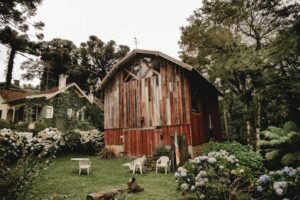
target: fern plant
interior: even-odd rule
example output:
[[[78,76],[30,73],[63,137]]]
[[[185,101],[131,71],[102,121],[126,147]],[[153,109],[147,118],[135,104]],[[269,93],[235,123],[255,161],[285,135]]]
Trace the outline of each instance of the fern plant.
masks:
[[[284,165],[293,166],[299,166],[300,162],[300,131],[295,123],[289,121],[284,124],[283,128],[276,127],[274,126],[270,126],[265,130],[260,133],[260,139],[258,142],[258,146],[261,152],[265,158],[267,162],[267,166],[274,168],[278,168]]]

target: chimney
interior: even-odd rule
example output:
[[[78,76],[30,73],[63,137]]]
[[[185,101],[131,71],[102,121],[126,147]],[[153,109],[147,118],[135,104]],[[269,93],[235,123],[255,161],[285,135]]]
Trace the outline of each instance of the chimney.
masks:
[[[20,80],[14,80],[14,85],[18,87],[20,86]]]
[[[88,98],[92,104],[94,101],[93,89],[91,85],[90,90],[88,96]]]
[[[59,77],[59,81],[58,88],[59,90],[66,87],[67,82],[67,78],[68,76],[64,74],[60,74]]]

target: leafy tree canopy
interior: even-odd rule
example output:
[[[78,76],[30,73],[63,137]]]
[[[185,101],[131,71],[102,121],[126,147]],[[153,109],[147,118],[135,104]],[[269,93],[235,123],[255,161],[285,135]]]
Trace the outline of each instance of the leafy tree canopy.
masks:
[[[229,119],[230,132],[236,133],[235,138],[245,142],[255,139],[254,133],[257,128],[266,127],[269,123],[278,124],[287,119],[297,120],[296,115],[298,111],[296,102],[299,98],[299,91],[296,86],[299,79],[299,63],[297,59],[299,48],[298,24],[300,7],[296,2],[287,3],[282,0],[267,1],[241,0],[205,0],[202,7],[194,11],[193,15],[188,19],[189,24],[181,29],[182,33],[180,42],[181,52],[181,58],[186,62],[198,68],[202,73],[207,74],[210,80],[214,82],[225,95],[223,103],[223,111]],[[250,123],[250,128],[245,125]]]

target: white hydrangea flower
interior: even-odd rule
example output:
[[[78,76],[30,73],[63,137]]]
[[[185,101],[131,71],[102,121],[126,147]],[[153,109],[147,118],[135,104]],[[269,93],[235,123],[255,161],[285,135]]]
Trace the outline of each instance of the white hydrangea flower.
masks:
[[[275,190],[277,195],[282,196],[283,194],[283,189],[279,188]]]
[[[212,157],[208,159],[208,163],[213,164],[217,162],[216,158]]]
[[[181,185],[181,190],[183,191],[187,191],[188,189],[188,184],[184,183],[182,184]]]

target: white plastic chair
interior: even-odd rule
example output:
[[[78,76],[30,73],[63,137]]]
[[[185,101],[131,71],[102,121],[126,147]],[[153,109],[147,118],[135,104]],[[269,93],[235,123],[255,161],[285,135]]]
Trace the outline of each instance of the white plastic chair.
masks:
[[[79,175],[81,175],[81,171],[84,170],[88,173],[87,174],[88,176],[91,170],[91,161],[89,160],[80,160],[79,163]]]
[[[135,171],[138,170],[140,171],[140,175],[141,174],[143,173],[144,163],[146,159],[146,158],[144,155],[143,157],[135,159],[135,160],[129,163],[126,163],[122,165],[124,166],[128,166],[131,172],[132,170],[133,172],[134,175],[135,173]]]
[[[156,162],[156,175],[158,171],[158,168],[165,168],[165,173],[166,175],[169,167],[170,160],[169,157],[165,156],[161,156]]]
[[[144,156],[135,160],[134,161],[134,167],[133,174],[135,174],[135,171],[139,169],[141,174],[143,173],[144,163],[146,159],[146,157]]]

